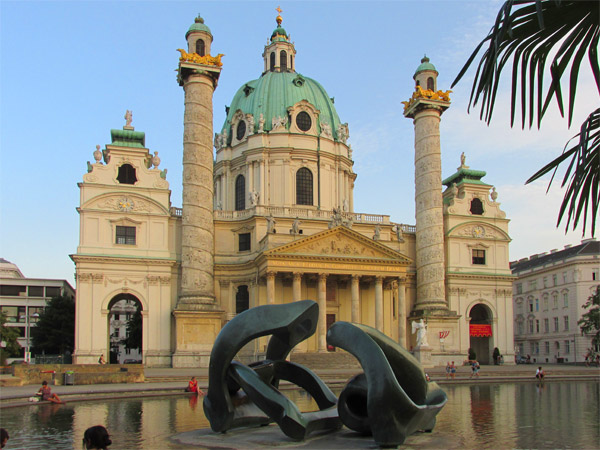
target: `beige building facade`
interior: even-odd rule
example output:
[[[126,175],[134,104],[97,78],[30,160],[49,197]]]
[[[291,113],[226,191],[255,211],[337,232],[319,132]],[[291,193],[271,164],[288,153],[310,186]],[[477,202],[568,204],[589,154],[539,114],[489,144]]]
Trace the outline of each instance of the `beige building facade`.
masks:
[[[511,269],[516,278],[513,291],[515,340],[516,353],[523,358],[529,358],[532,363],[582,363],[590,349],[594,352],[600,352],[600,348],[593,348],[592,335],[581,333],[578,323],[585,311],[582,307],[600,286],[600,243],[592,238],[583,241],[577,246],[568,245],[562,250],[554,249],[549,252],[534,255],[511,263]]]
[[[278,17],[278,23],[262,53],[264,73],[240,87],[231,102],[225,123],[212,133],[212,97],[221,68],[220,56],[210,56],[212,33],[199,17],[187,32],[187,50],[181,50],[178,79],[185,92],[182,208],[172,207],[166,170],[159,169],[160,158],[145,147],[145,134],[132,128],[130,113],[122,130],[111,130],[111,143],[93,153],[96,163],[89,164],[80,186],[80,245],[72,257],[76,264],[78,289],[76,363],[94,363],[109,344],[109,319],[112,306],[121,299],[136,300],[141,306],[143,318],[142,358],[146,366],[207,366],[212,345],[222,326],[235,315],[254,306],[312,299],[320,305],[319,325],[315,335],[298,346],[296,352],[335,352],[326,342],[327,327],[338,320],[363,323],[382,331],[409,349],[417,344],[411,323],[423,319],[428,327],[428,360],[432,365],[465,359],[469,347],[477,348],[482,362],[490,361],[494,346],[506,355],[513,355],[511,277],[508,261],[508,222],[491,187],[480,180],[486,173],[467,169],[462,160],[460,170],[442,184],[439,126],[442,112],[451,105],[448,94],[437,90],[436,68],[425,58],[415,73],[415,84],[407,83],[407,94],[415,87],[404,114],[414,121],[418,157],[415,162],[416,226],[391,222],[389,215],[355,211],[353,194],[356,175],[348,125],[340,120],[332,99],[318,82],[295,71],[295,49]],[[239,357],[253,359],[265,352],[266,339],[250,342]]]

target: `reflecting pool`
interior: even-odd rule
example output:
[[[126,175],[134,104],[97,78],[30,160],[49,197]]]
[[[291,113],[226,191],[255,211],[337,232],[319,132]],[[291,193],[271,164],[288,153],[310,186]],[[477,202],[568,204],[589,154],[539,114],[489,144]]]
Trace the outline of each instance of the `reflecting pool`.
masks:
[[[504,384],[482,384],[442,386],[448,395],[448,402],[439,415],[437,425],[433,432],[409,437],[404,444],[408,447],[479,448],[597,448],[600,441],[600,386],[593,382],[547,382],[542,386],[532,383]],[[80,448],[84,430],[91,425],[102,424],[109,429],[114,449],[162,449],[191,448],[171,441],[170,437],[176,434],[209,427],[202,408],[202,400],[195,397],[170,396],[68,403],[64,405],[42,404],[0,410],[1,426],[8,430],[11,438],[5,449],[65,449]],[[315,408],[311,398],[302,392],[290,391],[289,395],[305,412]]]

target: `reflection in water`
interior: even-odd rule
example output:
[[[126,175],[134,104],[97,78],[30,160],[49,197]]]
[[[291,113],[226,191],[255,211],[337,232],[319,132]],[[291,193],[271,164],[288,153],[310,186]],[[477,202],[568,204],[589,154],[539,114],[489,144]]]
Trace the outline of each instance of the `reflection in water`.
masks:
[[[407,438],[406,445],[423,444],[422,447],[467,448],[597,448],[600,440],[599,385],[592,382],[556,383],[484,384],[445,386],[449,400],[438,416],[437,425],[433,432]],[[37,449],[79,449],[84,430],[89,426],[101,424],[108,428],[115,449],[180,448],[168,439],[175,434],[209,427],[202,408],[202,399],[195,396],[171,396],[69,403],[65,405],[44,404],[1,409],[2,425],[11,435],[8,448]],[[286,391],[304,412],[315,409],[314,401],[304,391]]]

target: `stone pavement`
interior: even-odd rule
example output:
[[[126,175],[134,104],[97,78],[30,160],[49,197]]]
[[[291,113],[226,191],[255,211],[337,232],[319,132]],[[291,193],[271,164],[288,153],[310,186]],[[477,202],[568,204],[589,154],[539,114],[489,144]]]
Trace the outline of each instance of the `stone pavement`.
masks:
[[[145,371],[146,383],[77,385],[77,374],[75,374],[75,385],[52,386],[52,391],[67,401],[88,401],[99,397],[106,398],[120,398],[163,395],[190,395],[183,392],[191,376],[196,376],[202,389],[206,390],[208,383],[208,369],[202,368],[175,369],[171,368],[147,368]],[[521,365],[481,366],[480,378],[470,379],[470,366],[458,366],[455,380],[446,380],[445,367],[437,367],[425,370],[433,380],[443,386],[447,384],[524,382],[533,381],[537,364]],[[546,375],[546,381],[577,381],[590,380],[600,382],[600,369],[593,367],[543,364]],[[9,386],[0,388],[0,408],[28,405],[28,398],[38,390],[39,385],[29,385],[25,386]],[[314,371],[332,388],[343,387],[349,378],[359,372],[354,369],[318,369]],[[281,388],[293,387],[293,385],[282,383]]]

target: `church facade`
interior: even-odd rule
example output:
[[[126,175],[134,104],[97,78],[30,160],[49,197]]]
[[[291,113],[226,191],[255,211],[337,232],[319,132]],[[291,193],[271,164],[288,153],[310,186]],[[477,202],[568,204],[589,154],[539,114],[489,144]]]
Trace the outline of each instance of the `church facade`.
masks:
[[[145,133],[133,129],[129,111],[123,129],[111,130],[111,143],[97,149],[80,186],[80,241],[74,259],[77,277],[76,363],[95,363],[100,355],[111,353],[110,311],[120,300],[135,301],[142,317],[142,359],[147,366],[207,366],[212,345],[222,326],[237,314],[253,306],[312,299],[320,303],[317,333],[294,350],[298,352],[336,352],[326,341],[327,327],[338,320],[357,322],[374,327],[413,351],[427,365],[466,360],[468,348],[474,348],[481,363],[489,363],[495,346],[511,362],[513,353],[512,277],[509,266],[508,220],[497,201],[496,189],[482,181],[485,172],[469,169],[463,157],[456,173],[442,181],[439,124],[443,111],[450,106],[449,93],[437,90],[437,70],[425,57],[415,73],[414,92],[405,105],[404,113],[415,125],[415,225],[393,223],[388,215],[354,211],[353,191],[356,178],[348,124],[341,121],[331,98],[318,82],[295,71],[295,49],[277,16],[277,26],[263,52],[264,70],[260,77],[241,86],[231,102],[225,123],[213,134],[212,97],[222,66],[219,56],[211,56],[212,33],[199,17],[186,33],[187,50],[180,49],[178,80],[185,93],[182,208],[172,207],[166,170],[160,169],[160,157],[145,147]],[[246,345],[239,357],[253,360],[265,351],[266,339],[259,339]],[[426,341],[417,342],[411,324],[423,320],[427,327]]]

